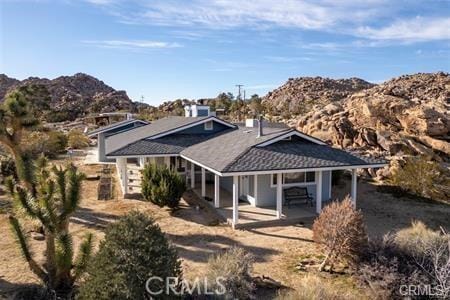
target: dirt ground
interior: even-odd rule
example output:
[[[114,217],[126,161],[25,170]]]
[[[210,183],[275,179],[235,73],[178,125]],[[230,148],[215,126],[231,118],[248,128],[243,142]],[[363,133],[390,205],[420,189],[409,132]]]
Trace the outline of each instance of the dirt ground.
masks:
[[[86,232],[95,233],[97,243],[102,238],[104,228],[120,216],[134,209],[145,211],[154,217],[168,237],[177,248],[182,261],[184,277],[189,278],[202,274],[209,256],[233,245],[241,246],[255,256],[254,274],[268,276],[288,287],[295,288],[305,274],[295,268],[297,262],[302,255],[317,251],[311,239],[312,235],[311,228],[313,220],[305,220],[302,224],[253,229],[235,230],[224,224],[209,226],[214,220],[214,216],[203,209],[199,209],[187,203],[193,201],[188,194],[187,201],[182,200],[180,209],[173,213],[166,209],[162,209],[150,203],[137,200],[123,200],[117,187],[115,200],[101,201],[96,199],[97,181],[85,181],[83,189],[83,195],[80,209],[72,218],[70,228],[74,236],[75,247]],[[364,214],[368,232],[371,237],[381,236],[391,230],[407,227],[414,220],[420,220],[434,228],[443,227],[450,231],[450,205],[421,202],[407,198],[397,198],[389,194],[378,192],[376,185],[362,181],[358,185],[358,206]],[[7,222],[8,198],[1,194],[0,201],[0,293],[8,293],[23,285],[38,282],[36,277],[30,272],[19,251]],[[39,259],[43,259],[44,242],[29,238],[33,251]],[[345,195],[350,190],[348,181],[334,190],[334,197]],[[88,175],[95,174],[101,166],[85,166],[79,162],[80,169]],[[335,280],[336,285],[341,285],[345,288],[355,288],[351,279],[341,277],[339,280]],[[32,222],[26,222],[26,228],[31,230]]]

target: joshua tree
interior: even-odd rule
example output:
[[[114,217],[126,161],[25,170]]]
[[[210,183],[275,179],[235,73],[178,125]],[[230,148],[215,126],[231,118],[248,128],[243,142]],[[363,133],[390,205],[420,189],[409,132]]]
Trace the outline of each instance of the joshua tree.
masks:
[[[27,94],[18,90],[16,90],[9,93],[6,97],[4,102],[0,107],[0,143],[6,147],[13,155],[16,163],[17,172],[19,177],[28,188],[32,188],[31,182],[33,181],[33,171],[29,168],[32,168],[31,158],[29,154],[21,150],[20,143],[22,139],[23,130],[26,129],[32,128],[38,124],[38,120],[34,116],[31,106],[27,98]]]
[[[6,101],[0,108],[0,141],[14,156],[18,172],[18,181],[9,178],[6,183],[9,191],[20,210],[30,217],[39,221],[44,231],[46,244],[46,263],[40,266],[34,259],[19,220],[15,214],[8,216],[13,231],[16,236],[23,254],[31,269],[47,286],[51,290],[61,293],[70,292],[74,282],[83,272],[86,266],[92,250],[92,235],[87,235],[85,240],[81,244],[78,256],[74,262],[74,256],[72,244],[72,238],[68,230],[69,218],[77,209],[80,199],[81,184],[84,177],[73,164],[64,168],[50,167],[47,160],[43,156],[34,162],[20,147],[21,138],[23,129],[35,125],[36,121],[31,118],[31,110],[25,95],[17,91],[8,95]]]

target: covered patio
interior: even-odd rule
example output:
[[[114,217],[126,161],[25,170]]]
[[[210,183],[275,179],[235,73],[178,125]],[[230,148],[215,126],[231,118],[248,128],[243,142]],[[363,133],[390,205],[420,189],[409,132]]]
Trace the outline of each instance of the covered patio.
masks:
[[[284,224],[297,223],[306,218],[313,218],[317,215],[315,211],[315,207],[307,204],[299,204],[293,205],[289,208],[286,206],[283,207],[283,212],[281,218],[278,218],[276,210],[276,206],[257,207],[252,205],[244,200],[239,200],[238,205],[239,223],[234,226],[235,228],[254,227],[273,225],[277,223]],[[233,195],[228,191],[221,188],[220,191],[220,207],[214,209],[222,216],[227,223],[233,226]],[[205,201],[214,208],[214,184],[205,184]],[[192,189],[198,196],[201,197],[201,187]]]

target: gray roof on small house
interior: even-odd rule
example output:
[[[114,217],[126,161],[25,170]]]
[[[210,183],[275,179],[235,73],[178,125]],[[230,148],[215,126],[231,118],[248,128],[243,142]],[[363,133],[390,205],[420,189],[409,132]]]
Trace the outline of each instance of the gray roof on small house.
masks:
[[[157,139],[143,139],[130,144],[123,147],[108,154],[108,156],[134,156],[132,155],[141,156],[149,155],[168,154],[179,154],[183,150],[190,146],[207,140],[218,135],[216,134],[178,134],[174,133]]]
[[[213,139],[194,145],[182,151],[181,154],[193,160],[203,164],[218,171],[223,170],[228,164],[236,159],[245,151],[251,147],[277,137],[292,130],[288,128],[272,128],[268,127],[264,128],[264,135],[257,138],[258,128],[253,128],[239,127],[238,129],[230,131],[225,134],[219,135]]]
[[[376,164],[384,164],[385,160],[378,160],[364,157],[360,157],[340,149],[333,148],[329,145],[319,144],[298,137],[294,137],[289,141],[279,141],[263,147],[257,146],[260,144],[280,136],[286,133],[296,131],[291,129],[269,128],[264,128],[264,135],[261,137],[257,137],[257,129],[250,131],[246,128],[241,128],[231,132],[189,147],[181,152],[182,155],[210,168],[223,173],[234,172],[239,172],[313,168],[318,168],[363,165]]]
[[[113,149],[108,149],[109,151],[108,155],[112,155],[111,153],[115,152],[115,151],[140,140],[154,137],[154,136],[162,134],[193,124],[203,121],[207,119],[219,119],[213,116],[197,117],[171,116],[152,121],[152,123],[126,132],[117,134],[108,138],[107,143],[118,145]],[[230,126],[234,126],[232,123]]]
[[[100,133],[107,132],[118,128],[124,126],[134,123],[138,123],[145,124],[143,125],[150,124],[146,121],[145,121],[137,119],[128,119],[130,120],[125,120],[113,123],[109,125],[98,128],[87,133],[88,136],[91,136],[96,135]]]
[[[339,167],[362,165],[382,164],[387,163],[383,160],[367,157],[357,156],[346,151],[334,148],[328,145],[321,145],[299,139],[290,141],[279,141],[273,144],[262,147],[253,147],[228,164],[221,172],[237,172],[250,171],[273,170],[301,169],[316,168]]]

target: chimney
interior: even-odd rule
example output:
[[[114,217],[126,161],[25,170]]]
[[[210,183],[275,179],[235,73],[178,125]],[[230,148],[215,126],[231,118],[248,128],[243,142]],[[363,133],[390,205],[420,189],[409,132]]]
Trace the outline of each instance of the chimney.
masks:
[[[258,120],[258,133],[257,137],[259,137],[263,136],[263,119],[262,115],[259,115]]]

